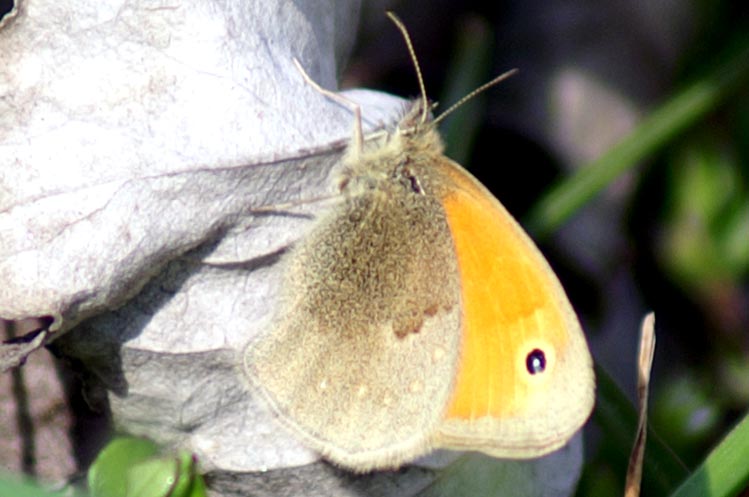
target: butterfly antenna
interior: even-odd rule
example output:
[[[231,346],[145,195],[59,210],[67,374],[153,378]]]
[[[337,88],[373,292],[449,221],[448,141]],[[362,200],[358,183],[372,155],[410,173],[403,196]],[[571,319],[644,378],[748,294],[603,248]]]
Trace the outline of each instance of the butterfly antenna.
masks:
[[[297,58],[293,58],[293,62],[305,81],[309,85],[318,92],[345,107],[350,108],[354,115],[354,123],[353,138],[356,148],[358,154],[363,150],[363,138],[361,114],[361,107],[354,102],[334,92],[323,88],[308,75]]]
[[[437,117],[433,123],[437,124],[454,111],[465,103],[486,90],[507,79],[517,73],[519,69],[511,69],[475,89],[457,101]]]
[[[406,44],[416,72],[422,100],[422,114],[421,118],[422,124],[425,123],[428,117],[429,109],[429,105],[421,70],[408,31],[403,23],[392,11],[388,11],[386,14],[396,26],[400,30]]]

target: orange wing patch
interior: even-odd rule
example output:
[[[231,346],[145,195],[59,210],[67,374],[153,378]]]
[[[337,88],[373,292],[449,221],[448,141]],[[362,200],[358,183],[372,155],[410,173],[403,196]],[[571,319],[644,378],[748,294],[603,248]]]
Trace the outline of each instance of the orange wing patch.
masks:
[[[486,417],[510,418],[521,415],[529,396],[529,374],[526,369],[526,357],[535,341],[549,345],[547,354],[565,347],[568,338],[565,320],[557,305],[559,292],[546,273],[551,271],[536,247],[502,206],[474,180],[456,168],[443,167],[455,187],[442,199],[455,245],[462,285],[462,348],[453,395],[445,417],[470,420]]]

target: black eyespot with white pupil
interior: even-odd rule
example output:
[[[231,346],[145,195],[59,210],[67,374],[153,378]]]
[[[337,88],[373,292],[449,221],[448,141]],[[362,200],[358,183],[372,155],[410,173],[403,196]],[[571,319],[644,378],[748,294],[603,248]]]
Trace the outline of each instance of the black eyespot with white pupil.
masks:
[[[545,355],[543,351],[539,349],[534,349],[527,355],[526,360],[526,369],[531,375],[535,375],[544,372],[546,365],[546,359]]]

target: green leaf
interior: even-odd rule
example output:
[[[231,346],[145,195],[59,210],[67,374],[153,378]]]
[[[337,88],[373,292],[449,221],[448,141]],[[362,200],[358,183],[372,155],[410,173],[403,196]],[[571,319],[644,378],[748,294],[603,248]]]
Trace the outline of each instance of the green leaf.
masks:
[[[749,415],[747,415],[723,440],[708,456],[705,460],[670,497],[734,497],[749,484]]]
[[[88,484],[92,497],[127,497],[127,471],[133,466],[158,454],[158,447],[152,442],[145,439],[129,437],[119,437],[111,441],[99,454],[90,468],[88,474]]]
[[[202,476],[198,474],[194,457],[189,452],[181,452],[177,455],[161,456],[157,445],[148,440],[129,437],[122,437],[114,440],[102,450],[89,471],[88,480],[92,497],[206,497],[206,490]]]
[[[134,466],[128,473],[128,488],[127,497],[189,497],[197,494],[192,493],[194,480],[198,477],[202,483],[202,479],[196,472],[195,461],[191,454],[184,452],[175,457],[169,457],[153,458]]]

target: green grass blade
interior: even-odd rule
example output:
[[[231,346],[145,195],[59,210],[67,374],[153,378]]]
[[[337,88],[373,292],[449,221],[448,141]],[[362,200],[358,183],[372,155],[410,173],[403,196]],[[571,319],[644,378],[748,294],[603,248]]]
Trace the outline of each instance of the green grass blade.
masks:
[[[749,413],[741,421],[708,456],[705,460],[678,488],[670,497],[734,497],[749,484]]]
[[[440,99],[440,106],[438,114],[478,87],[489,79],[491,64],[493,34],[486,21],[479,17],[471,17],[463,21],[464,29],[460,30],[453,57],[449,66],[449,76]],[[479,130],[484,112],[486,95],[479,95],[458,108],[443,121],[440,127],[441,135],[446,146],[445,154],[460,164],[466,165]]]
[[[611,454],[616,455],[618,469],[621,475],[625,474],[629,456],[637,428],[638,416],[636,409],[628,398],[604,369],[596,364],[597,390],[596,406],[593,416],[596,423],[605,435],[606,450]],[[643,468],[643,487],[654,495],[669,495],[688,474],[688,470],[673,452],[652,429],[649,428]]]
[[[733,48],[723,62],[705,76],[675,95],[650,114],[625,138],[601,157],[585,166],[550,190],[536,205],[530,214],[527,223],[523,223],[536,238],[543,237],[554,231],[588,201],[624,172],[634,167],[677,135],[715,109],[749,76],[749,40],[742,40],[740,46]]]

